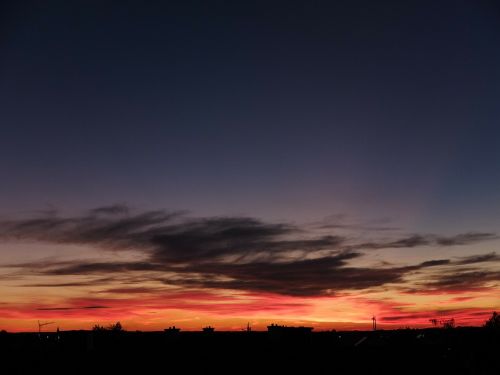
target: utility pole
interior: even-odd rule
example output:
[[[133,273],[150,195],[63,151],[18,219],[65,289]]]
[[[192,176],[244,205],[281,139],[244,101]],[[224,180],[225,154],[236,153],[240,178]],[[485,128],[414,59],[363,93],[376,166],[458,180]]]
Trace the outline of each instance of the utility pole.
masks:
[[[41,329],[42,327],[48,325],[56,323],[54,322],[49,322],[41,323],[39,320],[38,322],[38,327],[39,331],[38,329],[39,338],[41,338]]]
[[[377,327],[376,318],[374,315],[372,318],[372,327],[373,331],[376,331]]]

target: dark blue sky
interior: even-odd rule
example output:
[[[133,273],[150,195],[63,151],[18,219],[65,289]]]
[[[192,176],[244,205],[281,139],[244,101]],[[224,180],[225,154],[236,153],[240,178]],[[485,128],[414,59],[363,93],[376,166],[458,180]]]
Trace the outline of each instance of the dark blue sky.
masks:
[[[492,1],[399,1],[167,2],[130,1],[117,5],[99,1],[4,2],[1,7],[0,38],[0,205],[4,214],[55,206],[69,211],[122,201],[138,207],[187,209],[201,215],[245,214],[274,219],[305,221],[340,213],[363,219],[390,218],[410,229],[451,231],[498,228],[500,203],[500,128],[497,121],[500,116],[500,7]]]

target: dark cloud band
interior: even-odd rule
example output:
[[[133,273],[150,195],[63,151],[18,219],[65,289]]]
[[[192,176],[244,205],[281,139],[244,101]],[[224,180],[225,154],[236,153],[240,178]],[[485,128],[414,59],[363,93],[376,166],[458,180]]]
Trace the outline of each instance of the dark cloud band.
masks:
[[[421,246],[448,246],[463,245],[498,238],[494,233],[469,232],[449,237],[434,235],[415,235],[381,241],[354,243],[351,239],[333,234],[323,235],[286,223],[271,223],[248,217],[189,218],[182,212],[150,211],[136,213],[123,204],[92,209],[83,215],[74,217],[61,217],[53,212],[32,219],[0,221],[0,239],[37,241],[66,244],[85,244],[107,250],[134,250],[142,254],[143,260],[131,262],[105,262],[55,261],[15,265],[41,275],[99,275],[128,274],[135,272],[154,274],[154,278],[166,284],[194,287],[234,289],[306,296],[330,294],[343,290],[356,290],[377,287],[393,283],[402,283],[409,274],[431,267],[444,267],[496,261],[499,257],[494,253],[452,260],[448,259],[429,260],[416,265],[403,266],[355,267],[350,262],[364,255],[363,251],[396,248],[413,248]],[[437,280],[429,281],[428,286],[445,286],[458,281],[444,273]],[[482,274],[463,274],[471,280]],[[51,285],[76,286],[80,283],[63,283]],[[31,286],[52,286],[45,283],[35,283]],[[81,282],[81,286],[88,285],[95,281]],[[173,273],[178,277],[166,277]]]

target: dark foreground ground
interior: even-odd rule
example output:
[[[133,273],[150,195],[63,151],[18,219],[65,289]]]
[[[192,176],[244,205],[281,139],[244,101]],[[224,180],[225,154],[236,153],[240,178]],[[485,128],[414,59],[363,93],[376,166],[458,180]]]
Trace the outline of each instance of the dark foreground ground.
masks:
[[[500,334],[477,328],[457,328],[446,330],[442,329],[363,332],[320,332],[309,334],[270,334],[266,332],[182,332],[175,334],[160,332],[94,332],[84,331],[62,332],[58,335],[45,333],[41,339],[34,333],[0,334],[0,374],[120,374],[124,373],[147,374],[212,374],[269,373],[282,374],[291,373],[314,374],[500,374]]]

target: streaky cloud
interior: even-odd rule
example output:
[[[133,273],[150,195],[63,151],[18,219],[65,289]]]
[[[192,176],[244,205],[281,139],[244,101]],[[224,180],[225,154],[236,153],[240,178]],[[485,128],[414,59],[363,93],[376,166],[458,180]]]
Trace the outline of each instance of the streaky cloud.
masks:
[[[493,252],[485,254],[477,255],[476,255],[465,257],[461,257],[456,263],[461,265],[465,265],[478,263],[491,262],[499,262],[500,260],[500,256],[494,252]]]
[[[58,311],[77,310],[85,310],[100,309],[104,309],[109,308],[108,306],[96,305],[91,305],[93,306],[75,307],[52,307],[38,308],[35,310],[42,311]]]
[[[434,267],[451,268],[467,264],[497,261],[497,253],[461,258],[457,260],[444,259],[428,260],[418,264],[393,266],[389,264],[374,266],[355,266],[352,262],[364,256],[367,251],[400,248],[416,248],[424,246],[459,246],[498,238],[494,233],[468,232],[451,236],[441,236],[433,234],[418,234],[360,242],[342,235],[318,233],[304,227],[281,222],[273,223],[250,217],[188,217],[185,212],[160,210],[137,212],[122,204],[94,208],[78,216],[66,217],[53,213],[26,219],[5,219],[0,221],[0,240],[38,241],[59,244],[85,244],[108,251],[135,250],[142,258],[135,261],[66,261],[48,260],[19,264],[7,264],[2,267],[17,267],[34,275],[56,276],[75,275],[100,275],[104,277],[126,277],[132,285],[137,274],[142,278],[174,286],[268,292],[288,295],[305,296],[332,295],[344,290],[359,290],[404,283],[409,275]],[[451,288],[465,285],[447,269],[436,276],[429,276],[423,286],[430,288]],[[53,287],[99,285],[98,279],[72,283],[32,283],[24,286]],[[479,277],[484,274],[491,281],[496,275],[461,272],[474,285],[485,284]]]
[[[436,237],[436,243],[443,246],[449,246],[464,245],[491,240],[498,239],[497,235],[493,233],[471,232],[460,234],[454,236],[448,237]]]

